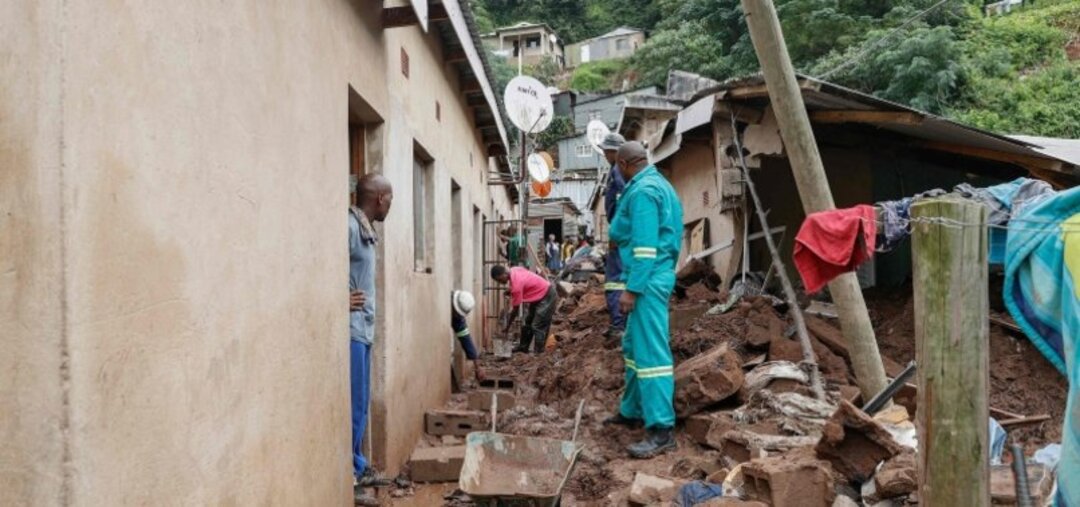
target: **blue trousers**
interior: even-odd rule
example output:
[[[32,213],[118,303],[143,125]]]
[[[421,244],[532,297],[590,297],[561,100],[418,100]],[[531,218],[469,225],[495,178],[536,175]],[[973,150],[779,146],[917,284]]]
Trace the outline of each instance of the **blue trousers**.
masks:
[[[619,307],[618,301],[622,293],[625,288],[625,284],[622,280],[622,265],[620,256],[617,249],[610,249],[606,255],[605,260],[605,296],[610,319],[610,326],[621,330],[625,328],[626,320]]]
[[[368,408],[370,397],[370,345],[350,339],[350,368],[352,427],[352,450],[354,470],[354,475],[359,478],[367,468],[368,463],[363,453],[362,444],[368,420]]]
[[[635,306],[628,318],[626,332],[623,337],[622,343],[625,365],[625,387],[620,406],[620,413],[627,418],[643,419],[647,428],[653,429],[674,427],[675,417],[673,402],[674,388],[673,359],[669,343],[669,325],[668,302],[674,286],[674,273],[665,273],[657,276],[657,280],[651,283],[643,293],[637,296]]]

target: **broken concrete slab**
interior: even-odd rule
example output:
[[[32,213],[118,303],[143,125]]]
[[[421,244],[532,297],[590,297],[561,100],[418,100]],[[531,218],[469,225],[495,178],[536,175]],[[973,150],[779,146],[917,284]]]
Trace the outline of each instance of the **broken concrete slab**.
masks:
[[[556,283],[556,289],[559,296],[564,298],[569,297],[573,295],[577,292],[577,286],[571,283],[562,281]]]
[[[875,487],[877,499],[882,499],[906,496],[915,491],[917,484],[917,475],[915,451],[909,449],[884,462],[874,475],[873,480]]]
[[[829,461],[838,473],[852,483],[864,483],[871,477],[878,464],[900,453],[903,449],[882,426],[850,403],[842,400],[836,411],[824,426],[821,438],[815,448],[818,457]]]
[[[437,447],[419,448],[414,451],[409,461],[410,477],[413,482],[450,482],[458,480],[464,461],[466,446],[453,446],[451,447]]]
[[[494,394],[497,404],[497,411],[501,412],[508,409],[513,408],[516,404],[516,398],[512,392],[504,390],[479,389],[468,393],[467,402],[468,409],[483,411],[487,412],[491,410]]]
[[[487,413],[480,411],[440,410],[430,410],[425,415],[425,430],[427,434],[437,436],[447,435],[456,436],[463,436],[475,431],[484,431],[488,428]]]
[[[744,377],[739,356],[725,343],[686,361],[679,365],[674,371],[675,381],[674,404],[677,417],[685,417],[695,414],[708,406],[724,400],[737,393],[743,383]]]
[[[679,479],[660,477],[637,472],[631,485],[629,499],[632,504],[643,505],[655,505],[674,501],[680,488],[689,481]]]
[[[724,433],[735,428],[736,424],[730,413],[724,412],[708,413],[696,414],[687,418],[685,423],[684,430],[693,441],[701,445],[717,448],[712,442],[719,442],[718,438]]]
[[[743,466],[744,482],[743,489],[747,499],[769,503],[774,507],[830,507],[835,497],[831,468],[828,463],[815,458],[812,452],[808,449],[793,451],[782,455],[752,460]]]
[[[813,446],[819,439],[815,436],[790,436],[761,433],[746,429],[736,429],[725,432],[721,439],[721,454],[729,460],[729,464],[733,465],[746,462],[756,458],[764,457],[770,452],[780,452],[802,447]]]

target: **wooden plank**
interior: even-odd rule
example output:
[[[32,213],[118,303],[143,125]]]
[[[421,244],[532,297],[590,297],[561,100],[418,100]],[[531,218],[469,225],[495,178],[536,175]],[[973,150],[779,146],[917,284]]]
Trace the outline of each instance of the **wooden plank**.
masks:
[[[988,428],[989,354],[988,287],[986,209],[978,203],[956,199],[931,199],[912,205],[912,252],[918,392],[917,428],[918,432],[918,495],[923,506],[990,506],[989,434]],[[938,218],[973,225],[960,227],[922,220]]]
[[[1035,424],[1051,420],[1051,417],[1048,413],[1039,415],[1024,417],[1010,419],[1006,419],[999,421],[999,424],[1004,427],[1024,425]]]
[[[880,111],[850,110],[823,110],[810,112],[810,121],[820,123],[856,123],[889,124],[920,125],[924,119],[920,114],[912,112]]]
[[[1061,172],[1063,165],[1060,161],[1032,156],[1005,152],[983,148],[933,141],[922,141],[917,145],[923,148],[989,160],[1014,164],[1034,172],[1041,170]]]

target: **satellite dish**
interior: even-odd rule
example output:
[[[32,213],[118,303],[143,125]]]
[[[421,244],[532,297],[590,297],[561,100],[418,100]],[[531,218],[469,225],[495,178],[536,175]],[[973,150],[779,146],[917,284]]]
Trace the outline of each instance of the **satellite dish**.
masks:
[[[542,198],[547,197],[550,193],[552,189],[552,182],[550,181],[538,182],[535,181],[531,183],[531,187],[533,191],[533,193]]]
[[[542,132],[550,125],[553,115],[553,103],[546,87],[536,79],[528,76],[517,76],[508,83],[504,93],[504,102],[511,121],[518,129],[526,133],[531,134]]]
[[[536,182],[544,182],[550,179],[551,168],[543,156],[537,153],[533,153],[528,156],[526,160],[526,166],[531,178]]]
[[[587,126],[586,133],[587,140],[596,151],[602,154],[603,150],[599,147],[605,137],[610,133],[610,130],[604,122],[600,120],[591,120]]]

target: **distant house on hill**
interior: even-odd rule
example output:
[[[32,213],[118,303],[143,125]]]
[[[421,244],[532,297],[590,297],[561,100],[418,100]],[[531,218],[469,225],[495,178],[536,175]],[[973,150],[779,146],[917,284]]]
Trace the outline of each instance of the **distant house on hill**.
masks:
[[[571,44],[566,49],[566,67],[575,67],[584,63],[614,59],[626,58],[634,54],[639,47],[645,42],[646,36],[644,31],[638,29],[626,27],[620,27],[612,31],[596,37]]]
[[[494,50],[497,55],[505,58],[509,63],[516,64],[520,53],[524,65],[533,65],[548,60],[553,60],[562,68],[565,64],[562,43],[553,29],[545,23],[521,22],[511,26],[499,28],[494,32],[482,35],[481,39],[485,45]]]

